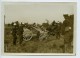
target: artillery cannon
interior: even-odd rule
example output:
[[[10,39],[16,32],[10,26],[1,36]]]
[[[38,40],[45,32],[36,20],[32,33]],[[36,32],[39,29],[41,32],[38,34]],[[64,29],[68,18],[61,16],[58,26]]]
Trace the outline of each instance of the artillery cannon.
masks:
[[[35,36],[37,36],[37,33],[33,33],[33,31],[26,28],[22,29],[24,30],[23,35],[23,40],[25,41],[29,41],[30,40]],[[46,30],[44,31],[39,28],[33,27],[31,27],[40,33],[39,38],[40,42],[41,41],[45,38],[47,39],[47,35],[48,31]]]

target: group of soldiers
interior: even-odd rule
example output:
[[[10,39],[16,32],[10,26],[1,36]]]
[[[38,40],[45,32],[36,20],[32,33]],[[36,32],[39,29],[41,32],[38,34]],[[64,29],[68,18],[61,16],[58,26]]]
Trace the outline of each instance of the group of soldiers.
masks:
[[[39,38],[40,37],[41,39],[40,34],[41,31],[46,32],[48,31],[48,35],[52,35],[50,34],[55,32],[56,34],[56,38],[60,38],[60,30],[59,32],[60,28],[60,23],[54,23],[49,26],[47,26],[47,28],[43,26],[38,25],[38,27],[35,23],[31,26],[32,25],[26,25],[25,23],[25,25],[21,23],[20,25],[18,22],[14,22],[12,26],[12,31],[13,41],[13,45],[16,45],[17,38],[19,37],[19,44],[21,44],[23,40],[23,37],[24,27],[28,28],[30,31],[33,31],[33,28],[37,30],[36,33],[37,31],[37,37]],[[46,36],[41,36],[44,37]],[[44,34],[46,34],[45,32]]]
[[[13,45],[16,45],[17,39],[19,35],[19,44],[21,44],[23,40],[23,25],[21,23],[20,27],[18,24],[14,23],[12,27],[12,31],[13,41]]]
[[[58,21],[58,22],[53,21],[51,25],[50,26],[49,25],[47,29],[49,32],[48,31],[49,35],[53,35],[54,36],[55,34],[56,38],[56,39],[60,39],[61,31],[61,29],[62,23]]]
[[[57,23],[54,21],[52,22],[52,24],[49,25],[48,23],[46,23],[48,26],[47,27],[42,26],[40,27],[40,25],[38,25],[38,27],[36,27],[36,24],[34,22],[33,27],[36,27],[37,28],[39,27],[40,28],[42,29],[42,31],[45,31],[45,28],[48,31],[48,35],[53,35],[54,36],[55,35],[57,39],[60,39],[60,37],[61,35],[64,35],[64,44],[68,44],[68,45],[71,45],[71,43],[73,41],[73,24],[72,21],[70,21],[71,19],[73,19],[73,15],[69,17],[68,15],[64,15],[65,20],[63,21],[63,23],[60,22],[58,21]],[[21,24],[18,24],[18,22],[17,23],[15,22],[15,23],[13,23],[13,27],[12,27],[13,45],[16,45],[17,39],[19,37],[19,44],[22,44],[23,41],[23,32],[25,31],[23,29],[24,28],[24,25],[22,23]],[[30,25],[26,25],[26,27],[31,30],[32,29],[33,30],[32,27]],[[37,32],[37,37],[39,38],[40,35],[40,32],[39,31]],[[70,19],[70,20],[69,19]],[[72,24],[71,24],[72,23]]]

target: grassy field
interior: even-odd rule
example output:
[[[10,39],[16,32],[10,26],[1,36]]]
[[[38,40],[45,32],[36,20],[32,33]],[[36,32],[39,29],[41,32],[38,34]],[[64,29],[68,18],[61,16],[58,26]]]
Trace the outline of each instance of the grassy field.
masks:
[[[12,42],[13,42],[13,38],[10,32],[11,32],[10,29],[11,31],[11,27],[5,26],[5,33],[4,46],[4,52],[9,53],[63,53],[63,48],[62,50],[61,46],[64,45],[64,41],[63,38],[64,38],[62,35],[60,39],[56,39],[56,37],[55,36],[51,36],[47,39],[42,41],[36,40],[39,38],[33,38],[32,40],[25,42],[27,41],[23,41],[23,42],[20,46],[19,41],[19,36],[16,37],[18,37],[17,40],[17,44],[15,47]],[[66,53],[72,53],[73,52],[73,48],[69,48],[67,47]]]

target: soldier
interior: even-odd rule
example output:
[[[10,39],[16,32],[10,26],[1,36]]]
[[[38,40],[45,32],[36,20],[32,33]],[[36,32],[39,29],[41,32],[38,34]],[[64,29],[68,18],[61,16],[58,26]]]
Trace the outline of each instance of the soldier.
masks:
[[[69,25],[73,22],[69,21],[71,20],[68,15],[64,15],[65,20],[63,22],[63,29],[64,41],[64,47],[63,52],[65,52],[69,49],[71,49],[71,43],[73,40],[73,35],[72,26]]]
[[[59,39],[60,39],[60,32],[61,28],[60,23],[58,20],[56,31],[56,38]]]
[[[14,23],[12,30],[13,41],[13,45],[16,45],[17,36],[16,33],[17,33],[16,24]]]
[[[21,44],[23,40],[23,25],[21,23],[21,26],[19,28],[19,35],[20,39],[19,44]]]

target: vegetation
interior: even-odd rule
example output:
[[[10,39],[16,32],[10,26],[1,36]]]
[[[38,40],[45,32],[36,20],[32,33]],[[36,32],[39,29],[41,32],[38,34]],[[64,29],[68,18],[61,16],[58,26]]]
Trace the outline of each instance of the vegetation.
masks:
[[[44,41],[39,41],[39,39],[35,37],[33,38],[31,39],[33,40],[27,41],[23,41],[23,42],[20,46],[19,41],[19,37],[17,34],[17,44],[15,45],[13,45],[13,37],[11,33],[12,26],[10,24],[6,25],[5,23],[5,32],[4,45],[4,52],[9,53],[63,53],[64,39],[64,35],[61,35],[60,39],[56,39],[56,35],[52,36],[54,35],[50,35],[47,39],[42,40]],[[65,51],[65,53],[73,53],[73,47],[67,47]],[[45,25],[45,23],[41,24],[45,26],[48,25],[50,25],[48,23]],[[52,26],[54,22],[55,24],[55,21],[53,21]],[[13,26],[13,21],[12,24]],[[17,21],[17,23],[18,23],[18,22]],[[63,26],[63,25],[62,24],[62,26]]]

